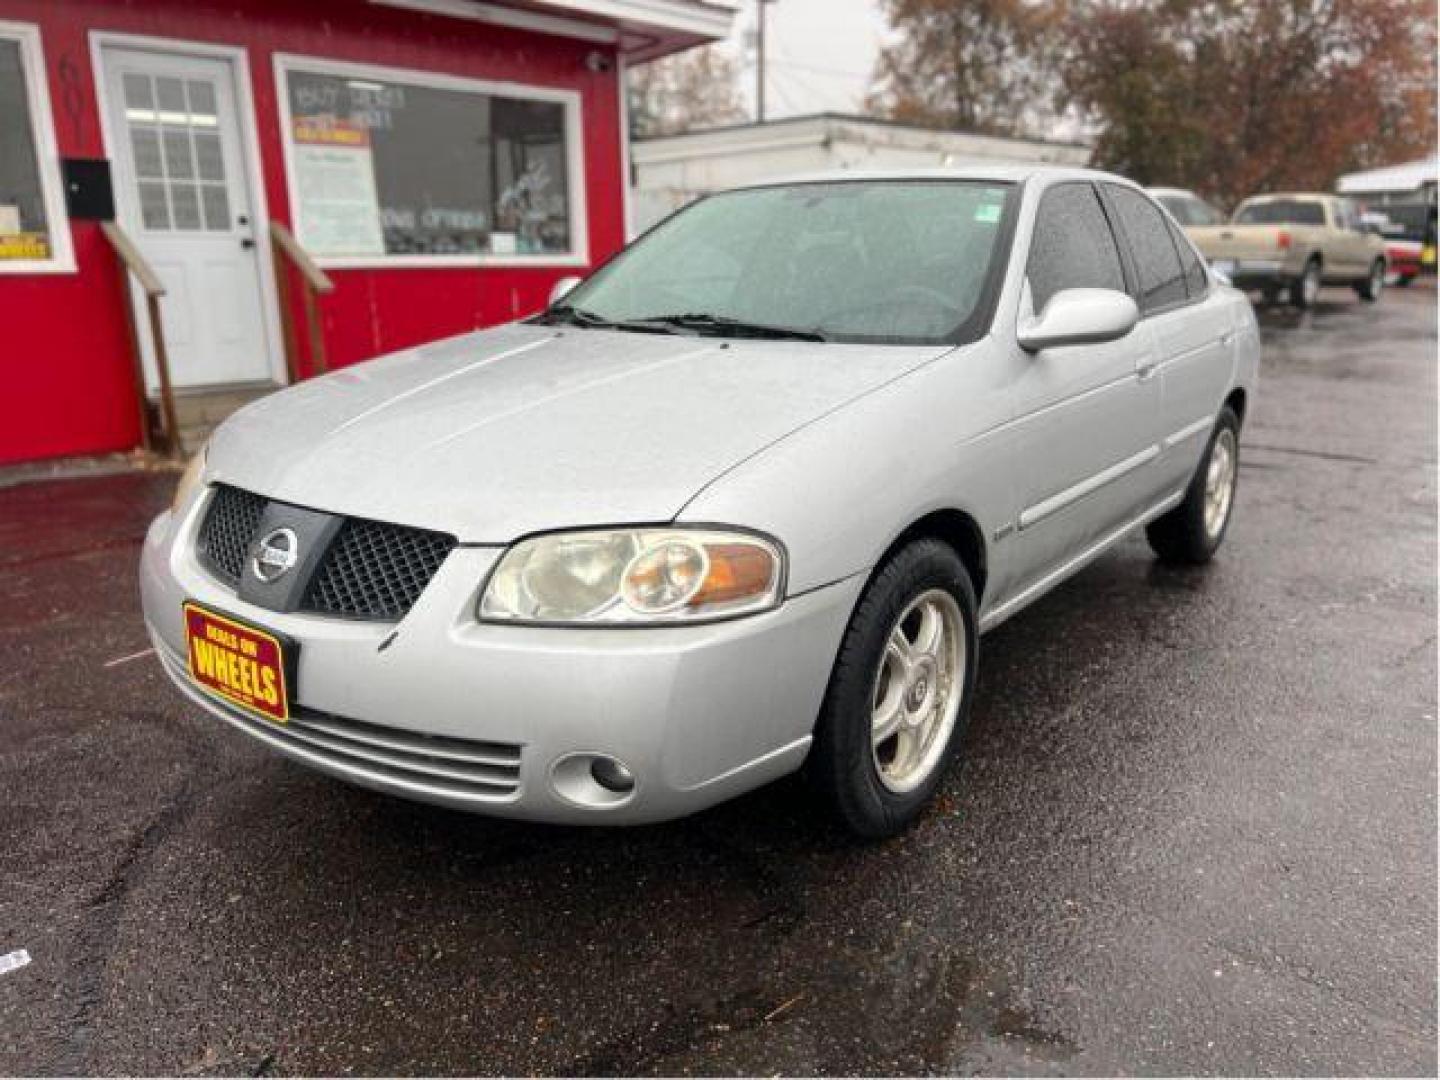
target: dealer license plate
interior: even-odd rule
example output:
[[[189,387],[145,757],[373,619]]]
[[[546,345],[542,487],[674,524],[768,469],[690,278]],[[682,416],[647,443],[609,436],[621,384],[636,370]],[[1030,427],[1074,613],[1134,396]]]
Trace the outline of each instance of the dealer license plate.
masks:
[[[285,723],[289,718],[289,691],[287,672],[293,671],[295,646],[272,634],[188,601],[183,605],[186,632],[189,671],[192,679],[204,689],[256,715],[276,723]]]

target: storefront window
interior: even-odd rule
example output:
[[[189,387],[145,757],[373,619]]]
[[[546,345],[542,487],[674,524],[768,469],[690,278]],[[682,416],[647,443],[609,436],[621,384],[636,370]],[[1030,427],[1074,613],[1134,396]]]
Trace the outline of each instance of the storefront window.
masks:
[[[33,28],[0,24],[0,273],[28,272],[72,269],[66,225],[61,210],[57,162],[53,150],[48,103],[44,94],[38,34]]]
[[[449,78],[431,81],[421,74],[381,77],[367,69],[297,61],[283,69],[287,103],[290,176],[300,241],[316,257],[335,260],[382,261],[410,257],[505,261],[545,260],[575,255],[577,226],[572,208],[580,179],[572,174],[575,103],[560,94],[498,92]]]

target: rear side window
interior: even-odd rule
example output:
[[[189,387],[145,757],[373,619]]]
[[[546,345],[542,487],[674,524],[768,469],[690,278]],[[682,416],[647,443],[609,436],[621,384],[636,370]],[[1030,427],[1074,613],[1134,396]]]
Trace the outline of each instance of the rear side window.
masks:
[[[1319,201],[1267,200],[1243,205],[1234,217],[1237,224],[1285,224],[1323,226],[1325,222],[1324,207]]]
[[[1109,185],[1121,229],[1129,244],[1134,258],[1139,279],[1141,310],[1148,312],[1185,300],[1187,296],[1184,272],[1168,225],[1160,209],[1147,198],[1129,188]]]
[[[1123,270],[1117,245],[1095,190],[1087,182],[1057,184],[1045,192],[1040,203],[1027,268],[1035,312],[1041,311],[1055,293],[1070,288],[1102,288],[1125,292]]]
[[[1180,257],[1186,286],[1189,297],[1193,299],[1204,295],[1208,287],[1208,278],[1203,265],[1182,233],[1172,223],[1171,228],[1173,241]]]

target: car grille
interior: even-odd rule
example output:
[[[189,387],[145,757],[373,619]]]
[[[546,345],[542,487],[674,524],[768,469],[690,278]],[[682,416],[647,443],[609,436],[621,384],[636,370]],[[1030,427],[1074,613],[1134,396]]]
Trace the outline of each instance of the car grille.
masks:
[[[200,562],[214,574],[234,587],[238,585],[246,555],[258,529],[267,503],[263,497],[233,487],[219,486],[216,491],[201,529],[197,551]]]
[[[520,789],[521,745],[428,735],[341,717],[299,706],[288,723],[281,724],[260,719],[195,688],[218,707],[231,722],[267,742],[298,757],[358,777],[408,790],[413,794],[440,795],[463,800],[502,800],[514,797]],[[183,659],[166,648],[159,653],[177,680],[192,687]]]
[[[456,542],[448,535],[365,520],[347,519],[340,529],[306,592],[301,608],[315,612],[378,619],[399,619],[413,606]]]
[[[356,518],[345,518],[323,556],[299,606],[302,611],[361,619],[392,621],[402,618],[413,606],[458,541],[448,534]],[[196,550],[199,563],[231,588],[238,588],[245,561],[270,501],[258,495],[226,485],[217,486],[201,526]]]

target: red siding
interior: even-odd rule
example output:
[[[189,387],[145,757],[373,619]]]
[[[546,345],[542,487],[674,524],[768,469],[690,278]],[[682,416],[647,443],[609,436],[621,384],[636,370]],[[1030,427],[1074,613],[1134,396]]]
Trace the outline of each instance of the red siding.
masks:
[[[590,258],[598,264],[623,242],[623,191],[618,80],[614,72],[594,73],[584,65],[592,43],[370,5],[360,0],[0,0],[0,19],[36,24],[41,32],[57,140],[62,158],[104,156],[88,34],[97,29],[246,48],[270,216],[289,223],[272,58],[277,51],[580,91],[582,108]],[[0,374],[6,406],[0,430],[0,462],[125,449],[138,442],[122,288],[112,252],[94,224],[74,221],[72,229],[78,273],[70,275],[0,275]],[[470,328],[498,323],[539,307],[553,282],[570,271],[554,269],[448,268],[330,271],[338,289],[322,301],[328,359],[336,367]]]

